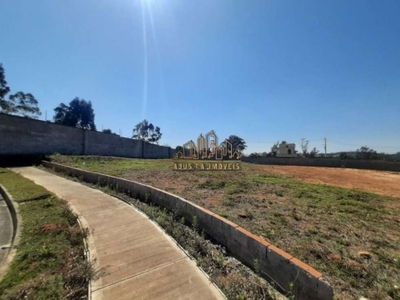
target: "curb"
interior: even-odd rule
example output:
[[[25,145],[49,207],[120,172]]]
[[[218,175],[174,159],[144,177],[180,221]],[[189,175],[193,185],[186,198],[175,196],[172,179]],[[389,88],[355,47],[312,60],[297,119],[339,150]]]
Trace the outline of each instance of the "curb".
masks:
[[[90,172],[75,168],[45,161],[41,161],[44,166],[59,172],[66,173],[71,176],[80,178],[84,181],[96,184],[107,185],[131,196],[133,195],[141,199],[147,199],[170,210],[178,209],[189,223],[195,215],[198,219],[201,228],[240,261],[254,270],[254,261],[258,260],[261,267],[261,275],[267,280],[276,284],[283,292],[294,294],[296,299],[321,300],[333,300],[333,288],[326,281],[320,272],[289,254],[264,240],[261,236],[254,235],[238,225],[183,198],[153,187],[144,184],[94,172]]]
[[[14,201],[12,196],[8,192],[4,186],[0,184],[0,193],[5,201],[7,205],[12,219],[13,227],[13,233],[11,241],[11,244],[4,263],[0,268],[0,282],[4,277],[8,269],[16,254],[16,249],[15,247],[19,242],[22,223],[22,220],[19,214],[18,208],[18,204]]]

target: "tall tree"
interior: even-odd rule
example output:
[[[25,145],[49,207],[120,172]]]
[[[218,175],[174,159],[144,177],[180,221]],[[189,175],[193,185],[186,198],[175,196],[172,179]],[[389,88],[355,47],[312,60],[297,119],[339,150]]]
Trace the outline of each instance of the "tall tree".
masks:
[[[8,107],[5,99],[5,96],[10,92],[10,88],[8,87],[7,82],[5,78],[5,71],[2,64],[0,64],[0,106],[1,110],[3,110]]]
[[[10,100],[9,103],[9,109],[10,113],[13,113],[20,116],[32,118],[38,118],[41,114],[41,112],[38,106],[38,102],[36,98],[30,93],[25,93],[20,91],[13,95],[8,96]]]
[[[83,99],[76,98],[71,101],[68,106],[62,103],[54,109],[55,113],[54,118],[55,123],[58,124],[74,127],[90,130],[96,130],[96,127],[94,121],[95,116],[91,101],[87,101]]]
[[[152,143],[158,143],[158,142],[161,138],[162,134],[159,127],[157,125],[156,127],[151,123],[149,123],[146,119],[141,122],[137,124],[133,130],[133,134],[131,138],[141,140]]]
[[[228,139],[227,140],[232,144],[233,150],[234,151],[242,151],[247,148],[246,142],[241,138],[235,135],[230,135]],[[223,141],[222,146],[224,143]]]
[[[5,99],[6,95],[10,92],[10,89],[5,78],[5,71],[2,64],[0,64],[0,112],[6,113],[9,114],[13,112],[14,108],[11,101]]]
[[[10,88],[8,87],[7,82],[5,78],[5,72],[2,64],[0,64],[0,112],[22,116],[32,118],[38,118],[41,114],[40,110],[38,106],[38,102],[36,98],[30,93],[18,92],[16,94],[10,95],[8,100],[4,97],[10,92]]]

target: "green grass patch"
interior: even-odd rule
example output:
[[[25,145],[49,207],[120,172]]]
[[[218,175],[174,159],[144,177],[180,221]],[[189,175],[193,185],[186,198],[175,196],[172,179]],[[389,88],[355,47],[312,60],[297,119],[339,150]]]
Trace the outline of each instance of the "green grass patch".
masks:
[[[17,248],[16,255],[0,285],[0,299],[78,299],[87,297],[88,280],[95,275],[93,268],[86,260],[84,256],[84,247],[83,240],[88,232],[81,230],[77,222],[77,218],[70,210],[66,202],[57,198],[42,187],[23,177],[10,171],[0,168],[0,182],[19,204],[19,212],[22,219],[22,225],[21,236]]]

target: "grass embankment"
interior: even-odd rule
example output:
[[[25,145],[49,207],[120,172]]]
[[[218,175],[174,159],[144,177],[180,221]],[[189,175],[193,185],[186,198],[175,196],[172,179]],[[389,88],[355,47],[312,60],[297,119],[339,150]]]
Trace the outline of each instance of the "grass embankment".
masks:
[[[94,274],[93,268],[84,257],[84,247],[83,240],[87,233],[82,231],[77,221],[77,217],[70,211],[66,202],[57,198],[46,190],[21,176],[5,169],[0,168],[0,182],[8,191],[19,205],[19,212],[23,223],[16,255],[0,285],[0,299],[87,299],[88,291],[88,281]]]
[[[262,236],[284,250],[306,262],[324,274],[328,281],[333,285],[337,299],[357,299],[362,296],[371,299],[400,299],[400,198],[388,197],[365,192],[323,185],[305,183],[292,179],[279,177],[267,171],[263,171],[250,164],[242,163],[243,170],[238,172],[204,171],[172,171],[172,160],[146,160],[91,157],[76,157],[54,156],[53,161],[92,171],[99,172],[145,183],[182,196],[229,219],[252,232]]]

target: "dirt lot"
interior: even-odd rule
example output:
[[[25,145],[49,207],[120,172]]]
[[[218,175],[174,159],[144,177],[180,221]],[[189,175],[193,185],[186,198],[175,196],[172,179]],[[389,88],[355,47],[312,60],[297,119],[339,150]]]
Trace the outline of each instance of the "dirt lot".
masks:
[[[303,181],[308,183],[323,184],[352,189],[356,189],[388,196],[400,197],[400,172],[392,172],[365,170],[316,167],[290,166],[256,165],[252,168],[285,177]]]

